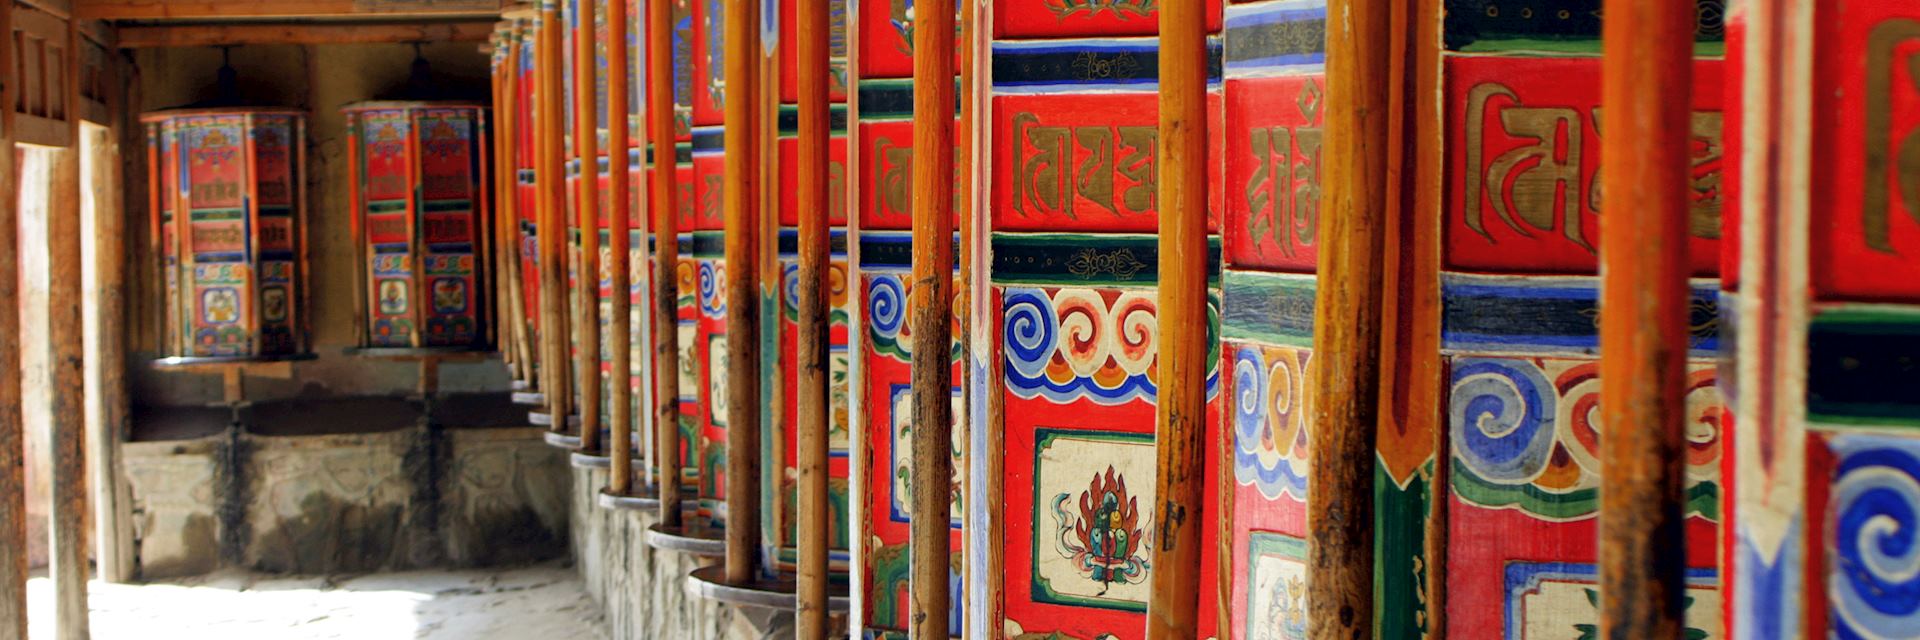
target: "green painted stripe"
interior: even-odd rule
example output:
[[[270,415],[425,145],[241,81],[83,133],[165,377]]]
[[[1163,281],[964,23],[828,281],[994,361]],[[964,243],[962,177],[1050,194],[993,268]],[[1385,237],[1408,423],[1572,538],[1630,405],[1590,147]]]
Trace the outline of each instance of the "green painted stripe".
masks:
[[[784,104],[779,107],[778,118],[778,129],[780,137],[793,137],[798,135],[799,117],[798,105]],[[832,135],[844,135],[848,130],[848,106],[844,104],[831,104],[829,117],[830,131]]]
[[[1317,278],[1311,275],[1229,270],[1224,275],[1223,291],[1225,315],[1223,332],[1226,339],[1308,348],[1312,348],[1315,297],[1317,289]]]
[[[378,214],[402,212],[406,211],[409,203],[405,200],[386,200],[384,201],[369,201],[366,206],[368,213]]]
[[[466,199],[458,200],[429,200],[424,203],[424,211],[430,213],[446,212],[469,211],[472,209],[473,201]]]
[[[195,221],[238,220],[246,217],[245,209],[219,209],[197,210],[191,211],[189,219]]]

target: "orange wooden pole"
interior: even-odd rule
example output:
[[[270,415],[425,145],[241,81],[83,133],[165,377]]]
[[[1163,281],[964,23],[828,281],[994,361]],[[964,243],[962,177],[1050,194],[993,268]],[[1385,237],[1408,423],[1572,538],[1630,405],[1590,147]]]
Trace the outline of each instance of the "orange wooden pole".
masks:
[[[659,470],[658,486],[662,526],[677,527],[681,525],[681,448],[679,427],[678,326],[676,178],[677,165],[672,47],[672,0],[649,0],[648,36],[650,79],[648,114],[651,118],[654,171],[652,189],[654,240],[654,265],[653,352],[655,391],[655,418]]]
[[[611,437],[607,447],[611,460],[609,491],[617,496],[631,493],[633,434],[632,350],[630,241],[631,205],[629,194],[629,69],[627,0],[611,0],[608,5],[609,173],[609,261],[607,266],[611,291],[608,345],[611,373],[610,407]]]
[[[914,248],[909,319],[914,336],[911,378],[913,427],[910,555],[911,633],[917,639],[949,638],[952,476],[951,360],[952,275],[953,271],[954,121],[956,102],[954,87],[955,6],[953,0],[921,0],[916,6],[916,32],[914,56],[914,161],[912,165],[912,232]]]
[[[759,160],[757,156],[759,0],[727,0],[725,16],[724,80],[726,84],[725,113],[724,257],[727,268],[727,351],[729,360],[726,492],[728,513],[726,525],[726,580],[737,585],[751,582],[759,573],[760,520],[759,395],[758,222]]]
[[[1324,150],[1322,210],[1330,213],[1320,218],[1320,285],[1317,290],[1312,383],[1315,402],[1308,517],[1310,539],[1308,613],[1312,638],[1361,637],[1373,629],[1373,498],[1375,469],[1386,226],[1398,199],[1389,165],[1397,155],[1390,150],[1398,109],[1396,72],[1405,71],[1396,61],[1396,3],[1390,0],[1329,0],[1327,14],[1345,17],[1328,23],[1326,65],[1328,106],[1325,127],[1331,134]]]
[[[575,368],[582,380],[577,381],[580,421],[580,450],[588,452],[602,452],[605,444],[600,442],[603,377],[600,373],[601,335],[598,293],[601,273],[599,223],[597,108],[597,35],[593,24],[596,12],[594,0],[580,0],[575,18],[582,27],[574,31],[573,94],[575,114],[573,135],[575,156],[580,168],[576,202],[580,241],[575,293],[577,344],[575,348]],[[564,417],[554,416],[557,423]]]
[[[1159,165],[1162,177],[1159,194],[1159,324],[1161,328],[1156,446],[1156,541],[1151,550],[1148,638],[1197,638],[1203,526],[1206,516],[1202,511],[1206,480],[1203,472],[1207,362],[1207,202],[1208,122],[1206,117],[1207,61],[1204,2],[1174,2],[1160,6]]]
[[[1601,424],[1601,502],[1599,532],[1601,635],[1605,637],[1673,638],[1681,636],[1685,570],[1683,517],[1685,356],[1689,345],[1687,263],[1690,174],[1690,101],[1695,10],[1691,4],[1654,0],[1607,0],[1603,35],[1602,104],[1606,109],[1609,130],[1602,143],[1602,190],[1607,198],[1601,247]]]
[[[799,308],[797,349],[799,377],[797,381],[799,486],[797,611],[798,637],[815,640],[824,639],[829,631],[828,610],[829,535],[831,514],[828,507],[829,333],[828,321],[829,201],[829,55],[827,38],[831,28],[827,0],[799,0],[796,12],[798,95]]]
[[[571,410],[570,369],[567,301],[567,239],[564,149],[561,140],[565,119],[561,116],[563,88],[561,31],[563,27],[557,0],[543,0],[542,11],[537,22],[536,63],[538,105],[536,109],[536,144],[539,148],[536,178],[539,208],[537,226],[540,272],[540,308],[542,318],[540,372],[553,432],[564,433]]]

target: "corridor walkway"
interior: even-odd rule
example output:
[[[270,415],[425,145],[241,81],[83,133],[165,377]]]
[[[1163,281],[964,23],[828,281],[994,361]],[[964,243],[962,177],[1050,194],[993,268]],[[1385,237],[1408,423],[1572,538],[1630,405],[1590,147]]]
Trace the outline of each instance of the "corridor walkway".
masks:
[[[568,640],[597,640],[604,637],[601,611],[588,597],[572,567],[557,562],[517,569],[406,572],[344,577],[281,577],[230,571],[198,578],[143,585],[90,584],[91,623],[94,640],[192,638],[196,640],[329,639],[381,640],[415,638],[442,639],[564,638]],[[32,640],[53,639],[51,581],[38,576],[29,583]]]

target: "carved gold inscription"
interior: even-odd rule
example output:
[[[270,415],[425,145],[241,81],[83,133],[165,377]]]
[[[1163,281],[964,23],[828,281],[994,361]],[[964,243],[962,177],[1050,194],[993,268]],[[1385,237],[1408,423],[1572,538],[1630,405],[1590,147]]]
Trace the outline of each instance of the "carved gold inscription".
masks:
[[[1027,216],[1056,213],[1078,220],[1082,201],[1118,216],[1152,211],[1157,187],[1156,153],[1158,133],[1157,126],[1043,125],[1039,117],[1031,112],[1018,112],[1013,118],[1013,210]]]

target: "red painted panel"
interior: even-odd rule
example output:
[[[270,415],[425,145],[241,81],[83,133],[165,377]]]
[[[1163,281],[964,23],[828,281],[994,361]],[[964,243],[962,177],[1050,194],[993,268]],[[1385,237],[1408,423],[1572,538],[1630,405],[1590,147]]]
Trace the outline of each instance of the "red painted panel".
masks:
[[[829,101],[838,103],[847,101],[848,76],[846,60],[848,53],[846,10],[847,0],[828,0],[829,22],[833,27],[828,37],[829,56],[831,68],[829,76]],[[779,40],[780,76],[780,102],[784,104],[798,104],[796,36],[797,21],[795,0],[780,0],[780,36]]]
[[[859,160],[862,173],[860,196],[860,227],[865,230],[882,230],[905,231],[912,229],[910,208],[912,188],[913,126],[911,121],[860,122],[859,127],[863,149]],[[954,218],[957,226],[959,219],[959,193],[956,189],[955,196]],[[956,162],[956,181],[962,170]]]
[[[724,13],[721,0],[691,0],[693,7],[691,14],[692,46],[691,83],[687,88],[691,93],[693,125],[718,125],[724,122],[722,86],[724,58]]]
[[[993,99],[993,162],[992,201],[996,231],[1078,231],[1157,232],[1158,136],[1158,96],[1152,93],[1100,93],[1084,94],[1003,95]],[[1209,191],[1209,228],[1218,231],[1219,190]],[[1210,119],[1217,122],[1223,101],[1218,91],[1209,97]],[[1218,185],[1222,164],[1209,161],[1209,182]],[[1209,128],[1216,149],[1225,138],[1218,126]]]
[[[1225,151],[1227,230],[1225,237],[1226,260],[1230,267],[1269,269],[1308,273],[1314,270],[1318,255],[1316,237],[1318,224],[1325,90],[1323,75],[1227,80]]]
[[[1813,69],[1814,103],[1812,185],[1812,278],[1817,297],[1824,299],[1920,301],[1920,86],[1920,26],[1912,19],[1920,14],[1909,2],[1822,2],[1817,9],[1815,40],[1823,44]]]
[[[1599,154],[1604,112],[1600,107],[1600,61],[1596,58],[1516,58],[1460,56],[1447,59],[1448,156],[1448,215],[1445,230],[1445,266],[1468,271],[1543,273],[1595,273],[1600,221]],[[1705,59],[1695,64],[1693,101],[1694,195],[1691,262],[1695,275],[1711,276],[1718,268],[1722,174],[1733,167],[1721,144],[1722,63]]]
[[[778,140],[779,164],[781,173],[779,187],[780,211],[780,224],[785,227],[797,227],[799,223],[799,166],[799,143],[796,138],[786,137]],[[841,227],[847,224],[847,211],[845,197],[846,166],[848,146],[847,137],[836,136],[830,139],[828,178],[829,222],[831,226]]]

